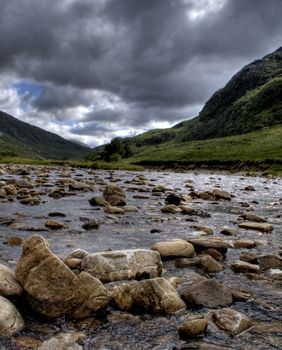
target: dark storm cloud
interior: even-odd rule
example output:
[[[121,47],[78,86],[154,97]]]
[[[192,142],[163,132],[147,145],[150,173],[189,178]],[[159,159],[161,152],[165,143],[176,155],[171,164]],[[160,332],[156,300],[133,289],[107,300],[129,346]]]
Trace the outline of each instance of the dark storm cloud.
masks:
[[[281,19],[282,1],[278,0],[141,0],[60,0],[10,0],[1,2],[0,21],[1,54],[0,59],[0,71],[15,73],[22,79],[31,80],[43,85],[42,93],[37,99],[33,99],[33,106],[41,111],[61,110],[78,106],[88,107],[100,103],[90,91],[97,91],[118,97],[124,106],[106,106],[85,115],[84,122],[95,122],[111,121],[117,124],[136,126],[148,124],[151,119],[172,122],[194,116],[200,107],[215,90],[220,87],[240,68],[251,60],[258,58],[281,46],[282,23]],[[87,124],[82,130],[87,134]],[[89,131],[93,129],[94,124],[89,125]]]

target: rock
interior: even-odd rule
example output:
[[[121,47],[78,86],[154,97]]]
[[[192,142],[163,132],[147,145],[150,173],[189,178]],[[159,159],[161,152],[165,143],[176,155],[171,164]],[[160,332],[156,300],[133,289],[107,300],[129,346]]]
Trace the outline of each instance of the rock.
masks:
[[[135,212],[139,212],[139,209],[137,207],[133,206],[127,206],[123,207],[123,208],[126,213],[129,212],[127,213],[133,212],[131,213]]]
[[[61,332],[56,335],[44,341],[38,349],[39,350],[83,350],[83,347],[76,343],[78,340],[85,337],[85,334],[81,332],[77,332],[65,333]]]
[[[214,259],[217,261],[219,261],[223,260],[223,255],[217,250],[213,248],[207,248],[209,249],[205,249],[200,252],[200,255],[205,254],[205,255],[209,255]]]
[[[31,182],[25,179],[20,179],[16,182],[16,186],[20,188],[33,188],[34,186]]]
[[[220,310],[212,312],[211,313],[211,317],[213,322],[222,330],[228,333],[233,335],[237,335],[243,332],[252,326],[252,323],[250,319],[245,315],[235,310],[229,308],[225,308]]]
[[[177,348],[176,350],[231,350],[236,348],[231,347],[227,347],[220,345],[215,345],[211,343],[204,342],[200,342],[196,341],[198,342],[190,342],[183,345]]]
[[[280,256],[275,255],[267,254],[269,255],[265,255],[259,256],[257,257],[260,269],[262,270],[273,269],[282,269],[282,258],[278,257]]]
[[[50,217],[66,217],[66,215],[64,213],[60,212],[51,212],[47,215]]]
[[[280,269],[269,269],[269,276],[272,278],[276,280],[282,281],[282,270]]]
[[[53,220],[47,220],[45,223],[45,227],[52,229],[50,230],[55,230],[59,229],[66,228],[66,225],[57,221]]]
[[[242,261],[238,261],[230,265],[230,267],[234,272],[239,273],[246,273],[244,272],[251,273],[260,273],[260,269],[259,265],[252,264]]]
[[[198,194],[198,197],[203,200],[210,200],[208,201],[214,200],[214,197],[212,193],[207,191],[206,192],[202,192]]]
[[[152,193],[153,192],[165,193],[166,189],[166,187],[164,185],[160,184],[158,185],[157,185],[152,189]]]
[[[244,190],[247,191],[255,191],[255,188],[251,185],[249,185],[245,187]]]
[[[84,257],[81,266],[82,271],[86,271],[103,282],[147,278],[154,278],[159,276],[162,271],[162,265],[160,255],[157,251],[142,249],[134,249],[130,250],[121,250],[93,253]]]
[[[223,266],[214,259],[209,255],[200,255],[195,259],[196,261],[196,265],[194,266],[200,267],[204,272],[211,273],[215,273],[223,271]]]
[[[41,201],[40,200],[38,197],[29,196],[31,197],[26,197],[21,199],[20,202],[21,204],[30,205],[39,205]]]
[[[264,233],[270,232],[273,230],[273,226],[270,224],[264,223],[248,222],[244,222],[246,223],[242,223],[238,224],[238,227],[248,230],[256,230],[262,232],[266,232]]]
[[[106,186],[103,192],[103,196],[106,201],[110,203],[110,205],[115,206],[125,206],[126,204],[125,198],[126,198],[124,190],[117,186],[112,184],[110,184]]]
[[[166,197],[165,202],[168,204],[172,204],[177,206],[179,205],[181,201],[181,197],[177,194],[176,193],[172,193],[170,194]]]
[[[69,189],[72,190],[80,191],[84,190],[88,190],[90,187],[89,185],[83,182],[73,180],[69,185]]]
[[[152,279],[140,281],[134,281],[114,287],[113,292],[115,305],[122,310],[129,311],[139,311],[153,313],[173,314],[177,311],[185,308],[185,304],[181,299],[177,292],[166,279],[160,277]]]
[[[178,333],[181,338],[187,339],[196,337],[200,335],[204,332],[208,325],[208,321],[205,319],[193,319],[195,320],[191,320],[182,325],[178,327]]]
[[[21,286],[18,282],[14,271],[8,267],[2,264],[0,264],[0,295],[6,297],[14,296],[18,296],[22,294],[23,290]]]
[[[82,259],[87,255],[89,255],[89,253],[82,249],[77,249],[75,250],[66,257],[66,261],[68,259],[74,258],[83,260]]]
[[[202,225],[191,225],[190,228],[197,231],[201,231],[206,233],[208,235],[212,235],[213,233],[213,229],[211,227]]]
[[[192,208],[184,205],[179,206],[181,209],[181,213],[185,215],[194,216],[198,216],[206,218],[210,217],[210,214],[201,209],[196,208]]]
[[[237,233],[236,229],[226,226],[224,226],[223,228],[222,226],[220,233],[221,233],[228,236],[232,236],[237,234]]]
[[[192,244],[187,242],[187,241],[180,239],[175,239],[175,240],[163,242],[158,242],[151,248],[154,250],[158,251],[162,257],[166,258],[171,257],[190,257],[194,255],[194,248]]]
[[[99,197],[94,197],[90,199],[89,202],[91,206],[108,206],[111,204],[104,199],[105,198]]]
[[[16,196],[17,194],[17,190],[15,186],[11,184],[12,185],[6,185],[2,187],[2,190],[6,190],[5,191],[7,195]]]
[[[188,306],[195,306],[213,308],[217,307],[224,306],[231,304],[233,299],[231,290],[227,287],[220,283],[216,281],[211,279],[212,280],[205,280],[195,284],[191,287],[181,292],[181,296]]]
[[[106,212],[104,213],[112,214],[121,215],[125,214],[125,210],[119,207],[110,206],[106,206],[104,211]]]
[[[247,212],[241,215],[241,217],[245,220],[251,221],[254,222],[265,223],[267,220],[264,218],[256,215],[250,212]]]
[[[230,193],[227,192],[222,190],[217,189],[213,189],[212,191],[212,195],[216,198],[214,199],[221,199],[230,201],[231,200],[231,196]]]
[[[251,264],[258,264],[258,260],[256,255],[248,252],[242,252],[240,255],[240,260]]]
[[[226,250],[231,247],[231,245],[223,240],[221,237],[213,237],[208,239],[206,238],[190,238],[189,237],[188,242],[192,243],[197,253],[200,253],[202,250],[211,248],[215,249],[221,253],[224,254],[228,251]]]
[[[161,211],[164,213],[179,213],[181,212],[181,208],[180,208],[174,204],[168,204],[161,208]]]
[[[81,265],[82,259],[74,258],[69,258],[64,261],[64,263],[71,269],[80,269]]]
[[[14,305],[7,299],[1,296],[0,297],[0,337],[9,337],[18,332],[24,327],[24,321],[21,315]]]
[[[241,239],[242,240],[237,240],[233,243],[234,247],[234,248],[239,249],[245,248],[246,249],[251,249],[256,247],[257,245],[258,244],[254,241],[253,240]]]
[[[56,256],[49,250],[48,242],[42,236],[37,235],[29,237],[24,243],[22,255],[17,264],[16,271],[16,277],[23,287],[27,295],[30,306],[37,312],[50,318],[58,317],[64,314],[72,315],[75,318],[81,318],[86,317],[105,307],[111,298],[110,292],[97,279],[85,272],[82,272],[77,276]]]
[[[220,272],[223,270],[223,266],[220,264],[214,259],[209,255],[201,255],[193,259],[189,259],[185,258],[176,260],[175,263],[175,267],[179,268],[183,268],[191,266],[197,267],[208,273],[213,273]]]
[[[100,225],[99,226],[99,222],[95,219],[90,219],[90,220],[83,224],[82,227],[83,229],[87,230],[98,229]]]
[[[6,240],[5,240],[4,244],[6,244],[10,246],[18,246],[22,245],[23,241],[24,240],[20,237],[16,236],[11,236],[13,237],[10,237]]]

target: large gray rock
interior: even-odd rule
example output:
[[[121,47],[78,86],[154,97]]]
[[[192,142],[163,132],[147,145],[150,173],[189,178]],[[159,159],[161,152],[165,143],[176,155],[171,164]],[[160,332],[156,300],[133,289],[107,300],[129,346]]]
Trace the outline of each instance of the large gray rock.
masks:
[[[139,282],[135,281],[129,282],[113,288],[114,302],[121,310],[130,311],[138,311],[152,313],[159,313],[172,314],[177,311],[185,308],[185,304],[175,289],[166,279],[160,277],[154,279],[144,280]]]
[[[225,306],[231,304],[233,300],[232,293],[230,289],[222,284],[216,281],[211,279],[212,280],[205,280],[195,284],[191,287],[181,292],[182,297],[188,305],[197,306],[201,306],[206,307],[213,308],[221,306]]]
[[[182,239],[174,239],[176,240],[161,242],[157,242],[152,248],[152,249],[157,251],[160,253],[161,257],[192,257],[194,254],[194,248],[192,244]]]
[[[87,255],[84,257],[81,266],[81,270],[89,273],[104,282],[145,278],[154,278],[160,276],[162,269],[162,265],[160,255],[157,251],[142,249],[134,249],[130,250],[123,250],[104,252],[100,252]]]
[[[14,271],[8,267],[2,264],[0,264],[0,295],[5,297],[12,296],[18,296],[22,294],[23,290],[21,286],[17,280]]]
[[[20,331],[24,326],[24,321],[20,313],[12,303],[7,299],[1,296],[0,297],[0,337],[8,337]]]
[[[105,200],[113,206],[125,206],[126,204],[126,197],[125,193],[123,189],[117,186],[112,184],[108,184],[105,188],[103,192],[103,196]]]
[[[50,250],[47,241],[38,234],[29,238],[24,242],[22,255],[17,265],[16,272],[17,278],[27,294],[28,300],[32,308],[39,313],[50,318],[57,317],[63,314],[69,314],[76,318],[82,318],[88,316],[105,307],[111,298],[110,292],[103,286],[101,282],[86,272],[82,272],[77,276],[56,256]]]

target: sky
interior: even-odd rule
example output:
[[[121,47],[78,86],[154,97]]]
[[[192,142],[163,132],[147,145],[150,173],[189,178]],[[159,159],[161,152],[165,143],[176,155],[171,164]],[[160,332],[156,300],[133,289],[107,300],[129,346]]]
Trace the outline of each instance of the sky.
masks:
[[[218,89],[224,86],[233,75],[245,65],[256,59],[264,56],[282,46],[282,0],[48,0],[0,0],[0,110],[66,138],[86,143],[92,147],[108,142],[115,137],[133,136],[150,129],[169,127],[179,122],[196,116],[210,96]]]

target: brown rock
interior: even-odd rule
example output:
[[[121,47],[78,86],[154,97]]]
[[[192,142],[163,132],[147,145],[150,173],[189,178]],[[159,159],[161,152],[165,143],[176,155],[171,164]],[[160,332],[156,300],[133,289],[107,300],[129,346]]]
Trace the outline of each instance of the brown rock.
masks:
[[[223,226],[225,227],[222,227],[220,233],[221,233],[227,236],[232,236],[237,234],[237,231],[233,228],[227,226]]]
[[[231,196],[230,193],[227,192],[222,190],[217,189],[213,189],[212,194],[216,199],[221,199],[230,201],[231,200]]]
[[[276,255],[273,255],[269,254],[267,255],[263,255],[258,257],[259,266],[261,270],[274,269],[282,269],[282,258]]]
[[[160,277],[152,279],[136,282],[138,281],[131,282],[115,287],[113,291],[114,301],[118,308],[127,311],[140,311],[152,313],[157,313],[172,314],[177,311],[185,308],[185,304],[181,299],[177,292],[166,279]]]
[[[258,216],[250,212],[247,212],[243,214],[242,213],[241,217],[246,220],[254,222],[258,222],[263,223],[267,221],[265,218]]]
[[[108,206],[111,204],[104,199],[105,198],[99,197],[94,197],[90,199],[89,202],[91,206]]]
[[[175,240],[163,242],[158,242],[151,248],[154,250],[158,251],[162,257],[168,258],[169,257],[190,257],[194,255],[194,249],[193,245],[184,240],[180,239],[175,239]]]
[[[241,273],[249,272],[252,273],[260,273],[260,268],[258,265],[252,264],[242,261],[238,261],[230,265],[230,267],[234,272]]]
[[[66,225],[57,221],[53,220],[47,220],[45,223],[45,227],[52,229],[50,230],[55,230],[59,229],[66,228]]]
[[[115,206],[124,206],[126,205],[126,201],[125,198],[126,198],[124,190],[117,186],[112,184],[110,184],[106,186],[103,192],[103,196],[106,201],[110,203],[110,205]]]
[[[186,339],[192,338],[196,337],[200,335],[204,332],[208,325],[208,321],[205,319],[196,319],[188,321],[186,323],[178,327],[178,332],[180,337]]]
[[[254,241],[252,240],[243,239],[239,240],[236,240],[233,244],[236,249],[243,249],[241,248],[250,249],[255,248],[257,245],[258,244]]]
[[[205,249],[200,252],[201,256],[203,254],[211,255],[210,256],[217,261],[219,261],[223,260],[223,255],[217,250],[213,248],[207,248],[209,249]]]
[[[250,319],[245,315],[235,310],[228,308],[212,312],[211,315],[213,321],[219,328],[228,333],[233,335],[237,335],[243,332],[252,326],[252,323]]]
[[[254,230],[267,233],[267,232],[271,232],[273,230],[273,226],[270,224],[264,223],[248,222],[244,222],[246,223],[242,223],[238,224],[238,227],[248,230]]]
[[[22,294],[23,290],[16,278],[15,272],[13,270],[6,266],[2,264],[0,264],[0,295],[6,297],[14,296],[18,296]]]
[[[168,204],[161,208],[161,211],[164,213],[179,213],[181,212],[181,208],[180,208],[174,204]]]
[[[125,214],[125,210],[119,207],[111,206],[107,206],[107,208],[106,206],[104,210],[105,212],[105,213],[118,215],[122,215]]]
[[[221,237],[213,237],[211,238],[190,238],[189,237],[188,242],[192,243],[194,247],[196,252],[200,252],[203,250],[211,248],[215,249],[221,253],[224,254],[228,251],[226,250],[232,246],[229,243],[224,241]]]
[[[206,280],[195,284],[190,288],[182,292],[181,296],[187,305],[200,306],[211,308],[213,308],[221,306],[225,306],[231,304],[233,299],[231,290],[227,287],[216,281],[211,279],[212,280]]]
[[[76,318],[81,318],[86,317],[106,306],[111,298],[109,291],[102,285],[100,281],[83,271],[77,276],[56,256],[49,250],[48,243],[43,237],[36,235],[30,237],[24,242],[22,255],[17,265],[16,272],[17,279],[21,284],[27,294],[28,300],[32,308],[39,313],[50,318],[54,318],[65,314],[69,314]]]

